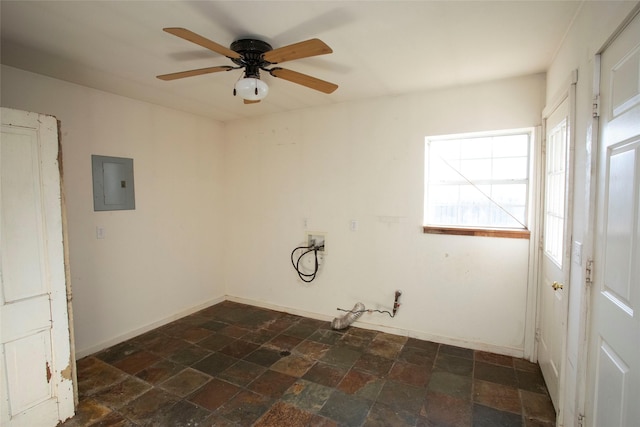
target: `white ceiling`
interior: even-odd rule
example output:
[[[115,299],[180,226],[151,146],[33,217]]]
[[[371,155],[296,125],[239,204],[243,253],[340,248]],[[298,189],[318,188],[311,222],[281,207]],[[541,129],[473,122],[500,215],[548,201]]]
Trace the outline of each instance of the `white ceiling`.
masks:
[[[547,69],[582,2],[578,1],[164,1],[1,1],[1,59],[3,64],[114,93],[225,121],[315,106],[398,94],[543,72]],[[274,48],[317,37],[333,48],[333,54],[285,62],[283,67],[338,84],[338,90],[329,95],[262,73],[270,87],[269,96],[259,104],[247,105],[232,95],[233,86],[242,71],[222,72],[166,82],[156,79],[155,75],[219,65],[234,65],[229,59],[162,31],[163,27],[183,27],[225,46],[239,38],[254,36],[270,43]]]

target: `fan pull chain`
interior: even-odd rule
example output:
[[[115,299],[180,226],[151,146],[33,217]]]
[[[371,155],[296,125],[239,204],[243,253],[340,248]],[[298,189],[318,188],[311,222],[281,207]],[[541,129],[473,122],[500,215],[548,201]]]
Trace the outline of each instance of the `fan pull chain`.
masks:
[[[244,71],[243,73],[239,75],[236,81],[236,83],[241,80],[244,75]],[[237,94],[237,92],[234,84],[233,94],[234,98]]]

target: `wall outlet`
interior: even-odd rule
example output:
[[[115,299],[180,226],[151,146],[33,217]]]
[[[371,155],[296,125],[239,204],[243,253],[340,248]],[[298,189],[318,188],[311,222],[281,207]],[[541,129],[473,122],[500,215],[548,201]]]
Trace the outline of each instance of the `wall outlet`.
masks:
[[[312,246],[319,249],[317,251],[326,253],[326,236],[324,233],[312,232],[308,232],[307,235],[307,246],[311,247]]]
[[[396,317],[395,316],[400,306],[400,302],[399,301],[402,294],[402,291],[398,290],[396,290],[394,300],[392,317]]]

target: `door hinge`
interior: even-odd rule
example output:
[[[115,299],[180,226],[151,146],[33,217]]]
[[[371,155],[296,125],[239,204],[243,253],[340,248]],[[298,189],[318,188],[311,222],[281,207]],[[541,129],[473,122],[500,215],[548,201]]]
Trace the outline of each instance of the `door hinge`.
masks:
[[[588,259],[586,263],[585,272],[585,281],[588,287],[589,286],[593,283],[592,271],[593,273],[593,261],[592,259]]]
[[[600,97],[601,96],[597,95],[593,98],[592,109],[592,117],[595,118],[600,117]]]
[[[539,328],[538,327],[535,331],[535,341],[538,342],[540,341],[540,334],[541,332]]]
[[[583,427],[585,424],[585,416],[582,414],[578,414],[577,420],[577,424],[579,427]]]

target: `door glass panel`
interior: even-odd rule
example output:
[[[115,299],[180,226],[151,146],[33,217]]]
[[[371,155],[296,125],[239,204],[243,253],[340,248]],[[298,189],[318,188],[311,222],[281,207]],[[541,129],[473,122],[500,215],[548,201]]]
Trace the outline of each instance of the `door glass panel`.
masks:
[[[562,255],[564,244],[564,235],[563,226],[565,218],[565,192],[566,170],[567,123],[565,119],[548,132],[546,160],[545,185],[545,214],[544,251],[552,261],[562,268]]]

